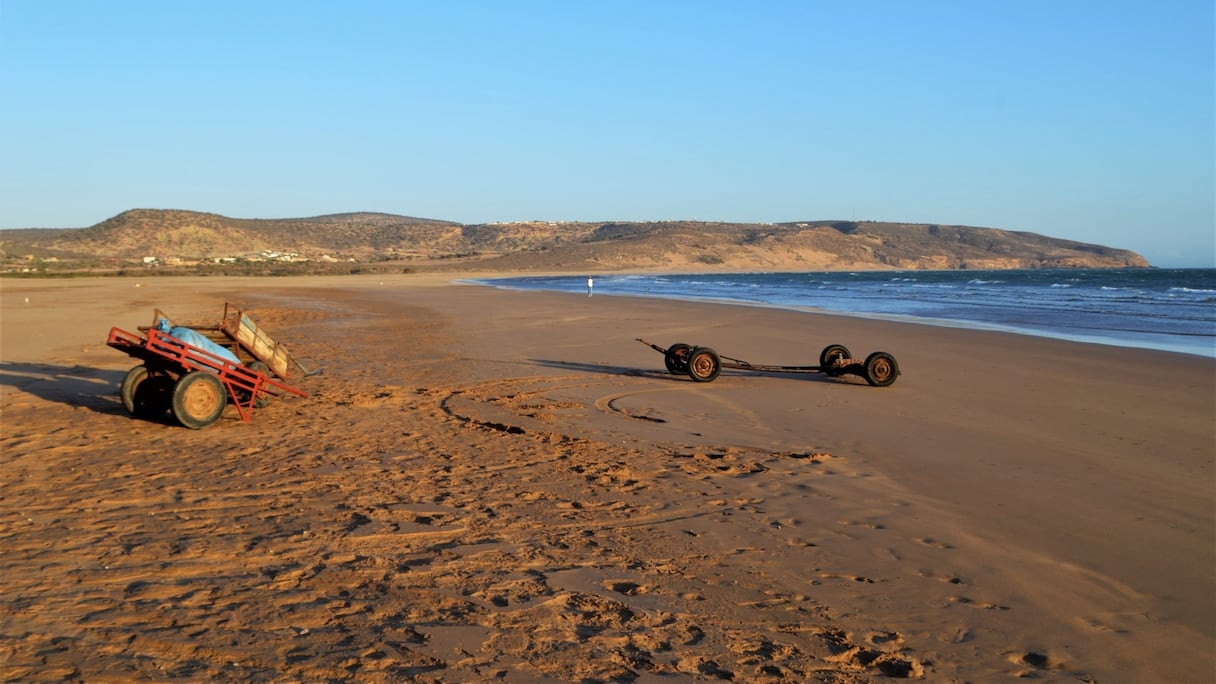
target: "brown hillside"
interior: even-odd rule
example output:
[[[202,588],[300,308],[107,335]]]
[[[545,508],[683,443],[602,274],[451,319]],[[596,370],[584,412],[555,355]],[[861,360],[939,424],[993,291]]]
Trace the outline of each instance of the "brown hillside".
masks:
[[[1025,233],[977,227],[865,222],[815,221],[778,224],[749,224],[682,221],[656,222],[529,222],[465,225],[454,222],[377,213],[353,213],[290,219],[239,219],[194,211],[135,209],[82,229],[35,229],[0,231],[0,253],[9,267],[40,260],[86,268],[138,263],[149,257],[172,264],[255,261],[287,255],[297,263],[322,260],[367,263],[408,263],[415,268],[467,268],[473,258],[477,267],[512,270],[591,271],[638,270],[707,270],[970,269],[1149,266],[1143,257],[1130,251]]]

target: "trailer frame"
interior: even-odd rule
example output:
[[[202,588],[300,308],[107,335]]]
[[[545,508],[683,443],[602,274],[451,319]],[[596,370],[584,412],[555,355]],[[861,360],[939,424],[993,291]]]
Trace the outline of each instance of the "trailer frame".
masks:
[[[665,368],[672,374],[687,374],[694,382],[713,382],[724,368],[754,372],[791,373],[795,374],[818,373],[834,376],[849,374],[863,377],[872,387],[889,387],[901,373],[893,355],[882,351],[873,352],[864,359],[856,359],[844,345],[830,344],[821,351],[819,365],[780,365],[758,364],[723,355],[708,347],[677,343],[665,348],[640,338],[635,339],[641,343],[664,355]]]

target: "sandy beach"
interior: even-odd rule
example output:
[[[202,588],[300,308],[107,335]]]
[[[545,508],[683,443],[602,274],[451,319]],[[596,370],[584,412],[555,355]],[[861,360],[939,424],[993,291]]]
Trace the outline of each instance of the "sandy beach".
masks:
[[[1216,361],[1209,358],[964,330],[731,305],[496,290],[434,275],[297,278],[127,278],[0,281],[0,675],[4,681],[131,681],[702,682],[865,682],[908,677],[933,681],[1212,682],[1216,671]],[[226,301],[243,308],[317,374],[293,382],[311,396],[277,399],[243,423],[231,405],[218,423],[199,431],[128,416],[117,387],[135,360],[104,345],[111,325],[135,331],[160,307],[180,322],[216,322]],[[859,378],[726,372],[709,384],[670,374],[638,336],[660,345],[690,342],[757,363],[812,365],[826,344],[893,353],[904,373],[892,387],[872,388]]]

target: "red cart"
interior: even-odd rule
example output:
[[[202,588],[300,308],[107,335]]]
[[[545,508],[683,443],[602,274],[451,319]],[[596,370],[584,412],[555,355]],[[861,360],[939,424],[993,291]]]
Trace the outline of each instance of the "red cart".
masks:
[[[121,385],[121,395],[124,406],[134,417],[159,418],[170,412],[185,428],[200,429],[218,421],[229,400],[236,405],[242,421],[251,419],[253,407],[264,407],[271,397],[289,394],[307,398],[307,393],[272,377],[267,368],[241,364],[180,340],[154,328],[147,329],[144,336],[113,327],[106,344],[144,362],[127,373]]]

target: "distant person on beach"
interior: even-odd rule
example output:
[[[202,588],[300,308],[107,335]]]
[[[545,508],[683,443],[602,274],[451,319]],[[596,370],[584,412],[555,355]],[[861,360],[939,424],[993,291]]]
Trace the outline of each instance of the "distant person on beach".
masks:
[[[593,284],[593,278],[588,277],[587,282],[587,296],[590,297],[592,296]]]

